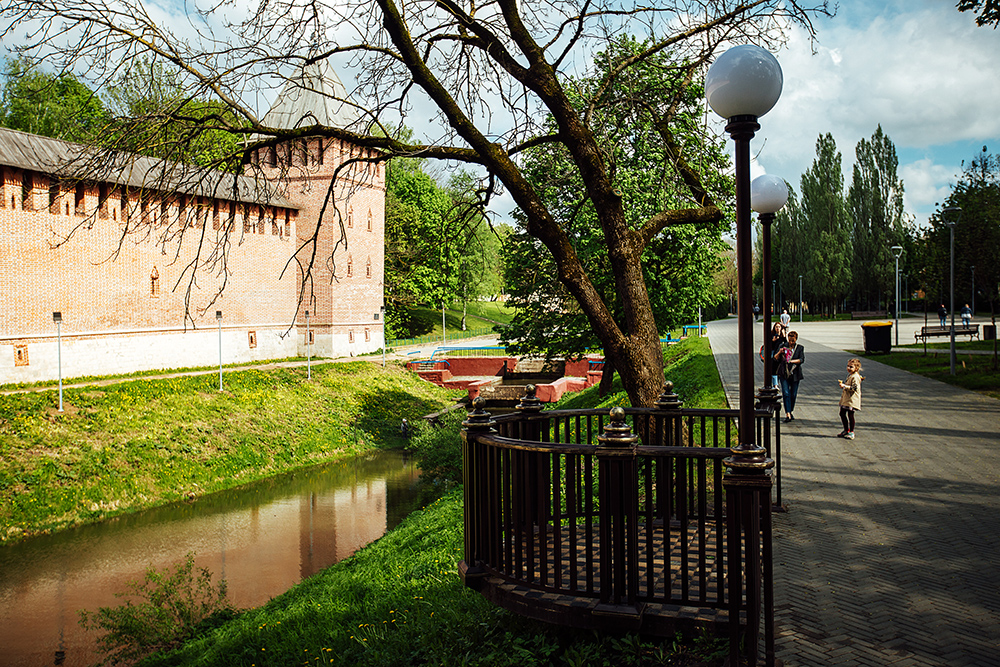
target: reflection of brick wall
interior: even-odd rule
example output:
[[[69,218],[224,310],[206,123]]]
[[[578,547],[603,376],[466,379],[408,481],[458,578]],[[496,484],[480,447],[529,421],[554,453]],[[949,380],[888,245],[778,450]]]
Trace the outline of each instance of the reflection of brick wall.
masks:
[[[113,183],[60,184],[44,173],[0,165],[0,295],[0,361],[0,383],[34,381],[56,377],[54,310],[63,312],[63,375],[67,377],[218,363],[217,310],[222,311],[223,338],[231,331],[235,338],[222,349],[226,363],[305,354],[305,309],[311,310],[315,335],[312,356],[337,356],[375,351],[382,346],[382,322],[374,317],[382,305],[384,265],[384,165],[371,166],[366,174],[354,173],[333,191],[339,211],[352,214],[350,229],[345,218],[324,215],[310,301],[297,310],[301,276],[289,262],[297,248],[314,231],[336,163],[352,154],[338,144],[328,150],[323,165],[295,165],[287,172],[287,198],[299,209],[235,204],[223,199],[124,190]],[[226,258],[213,263],[209,248],[226,239]],[[192,268],[200,252],[196,286],[186,295]],[[348,244],[335,245],[343,222]],[[223,294],[213,303],[212,298],[223,285]],[[348,259],[352,264],[351,276],[345,275]]]

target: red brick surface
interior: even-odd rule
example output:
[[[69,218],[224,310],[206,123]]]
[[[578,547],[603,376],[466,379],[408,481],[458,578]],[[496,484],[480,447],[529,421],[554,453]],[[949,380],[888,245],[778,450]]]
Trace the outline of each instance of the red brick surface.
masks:
[[[333,187],[333,203],[320,221],[320,213],[337,165],[358,152],[337,145],[326,148],[323,162],[263,170],[298,209],[234,205],[228,200],[129,190],[125,212],[121,187],[109,183],[59,184],[43,173],[1,165],[0,221],[0,383],[54,378],[55,327],[52,312],[61,311],[64,352],[77,349],[63,362],[79,374],[100,374],[189,365],[218,348],[217,337],[190,337],[186,343],[136,343],[135,337],[174,336],[191,329],[216,330],[216,311],[222,311],[224,328],[234,331],[231,358],[265,358],[305,353],[305,310],[310,309],[314,356],[346,356],[380,349],[383,339],[381,319],[374,319],[382,304],[384,265],[384,165],[353,169]],[[316,265],[299,309],[301,274],[291,258],[319,224]],[[97,367],[90,361],[106,352],[109,356]],[[313,251],[310,245],[297,253],[300,261]],[[250,346],[251,330],[262,344]],[[29,363],[15,366],[26,354]],[[15,346],[28,347],[17,356]]]

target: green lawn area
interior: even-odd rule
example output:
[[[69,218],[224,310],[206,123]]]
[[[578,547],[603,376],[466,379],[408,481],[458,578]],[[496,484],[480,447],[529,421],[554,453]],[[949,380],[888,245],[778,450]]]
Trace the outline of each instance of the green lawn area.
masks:
[[[950,375],[950,352],[946,345],[944,350],[938,348],[925,355],[915,352],[895,352],[871,356],[873,360],[898,368],[1000,399],[1000,372],[994,368],[992,355],[962,353],[957,346],[956,359],[956,375]],[[861,356],[859,351],[852,352]]]

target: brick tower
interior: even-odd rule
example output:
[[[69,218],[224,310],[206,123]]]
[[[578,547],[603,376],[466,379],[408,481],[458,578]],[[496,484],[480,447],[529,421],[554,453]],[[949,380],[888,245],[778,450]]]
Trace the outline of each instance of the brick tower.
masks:
[[[306,314],[309,310],[309,331],[312,338],[311,355],[328,357],[362,354],[380,349],[384,344],[383,319],[385,168],[381,162],[367,161],[376,154],[355,144],[335,139],[312,137],[257,151],[254,164],[299,208],[295,228],[299,249],[289,270],[297,271],[303,289],[297,317],[300,356],[307,354]],[[266,126],[291,130],[314,124],[363,131],[361,112],[349,100],[344,86],[326,59],[305,67],[298,77],[289,80],[262,121]],[[311,261],[311,271],[305,275]]]

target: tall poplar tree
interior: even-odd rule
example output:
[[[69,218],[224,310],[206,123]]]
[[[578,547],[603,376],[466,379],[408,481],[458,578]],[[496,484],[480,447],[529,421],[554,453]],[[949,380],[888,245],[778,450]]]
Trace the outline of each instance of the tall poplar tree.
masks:
[[[870,140],[861,139],[856,146],[856,160],[847,199],[847,210],[853,230],[854,258],[852,269],[853,277],[853,292],[858,302],[867,310],[877,310],[885,299],[886,306],[891,299],[895,282],[895,258],[890,248],[894,245],[901,245],[904,237],[903,184],[897,173],[898,161],[894,145],[879,125]]]
[[[831,133],[819,136],[816,146],[817,155],[812,165],[801,178],[801,212],[803,219],[803,233],[810,243],[802,246],[804,265],[803,273],[810,287],[810,294],[833,315],[851,287],[853,251],[843,192],[842,158]]]

